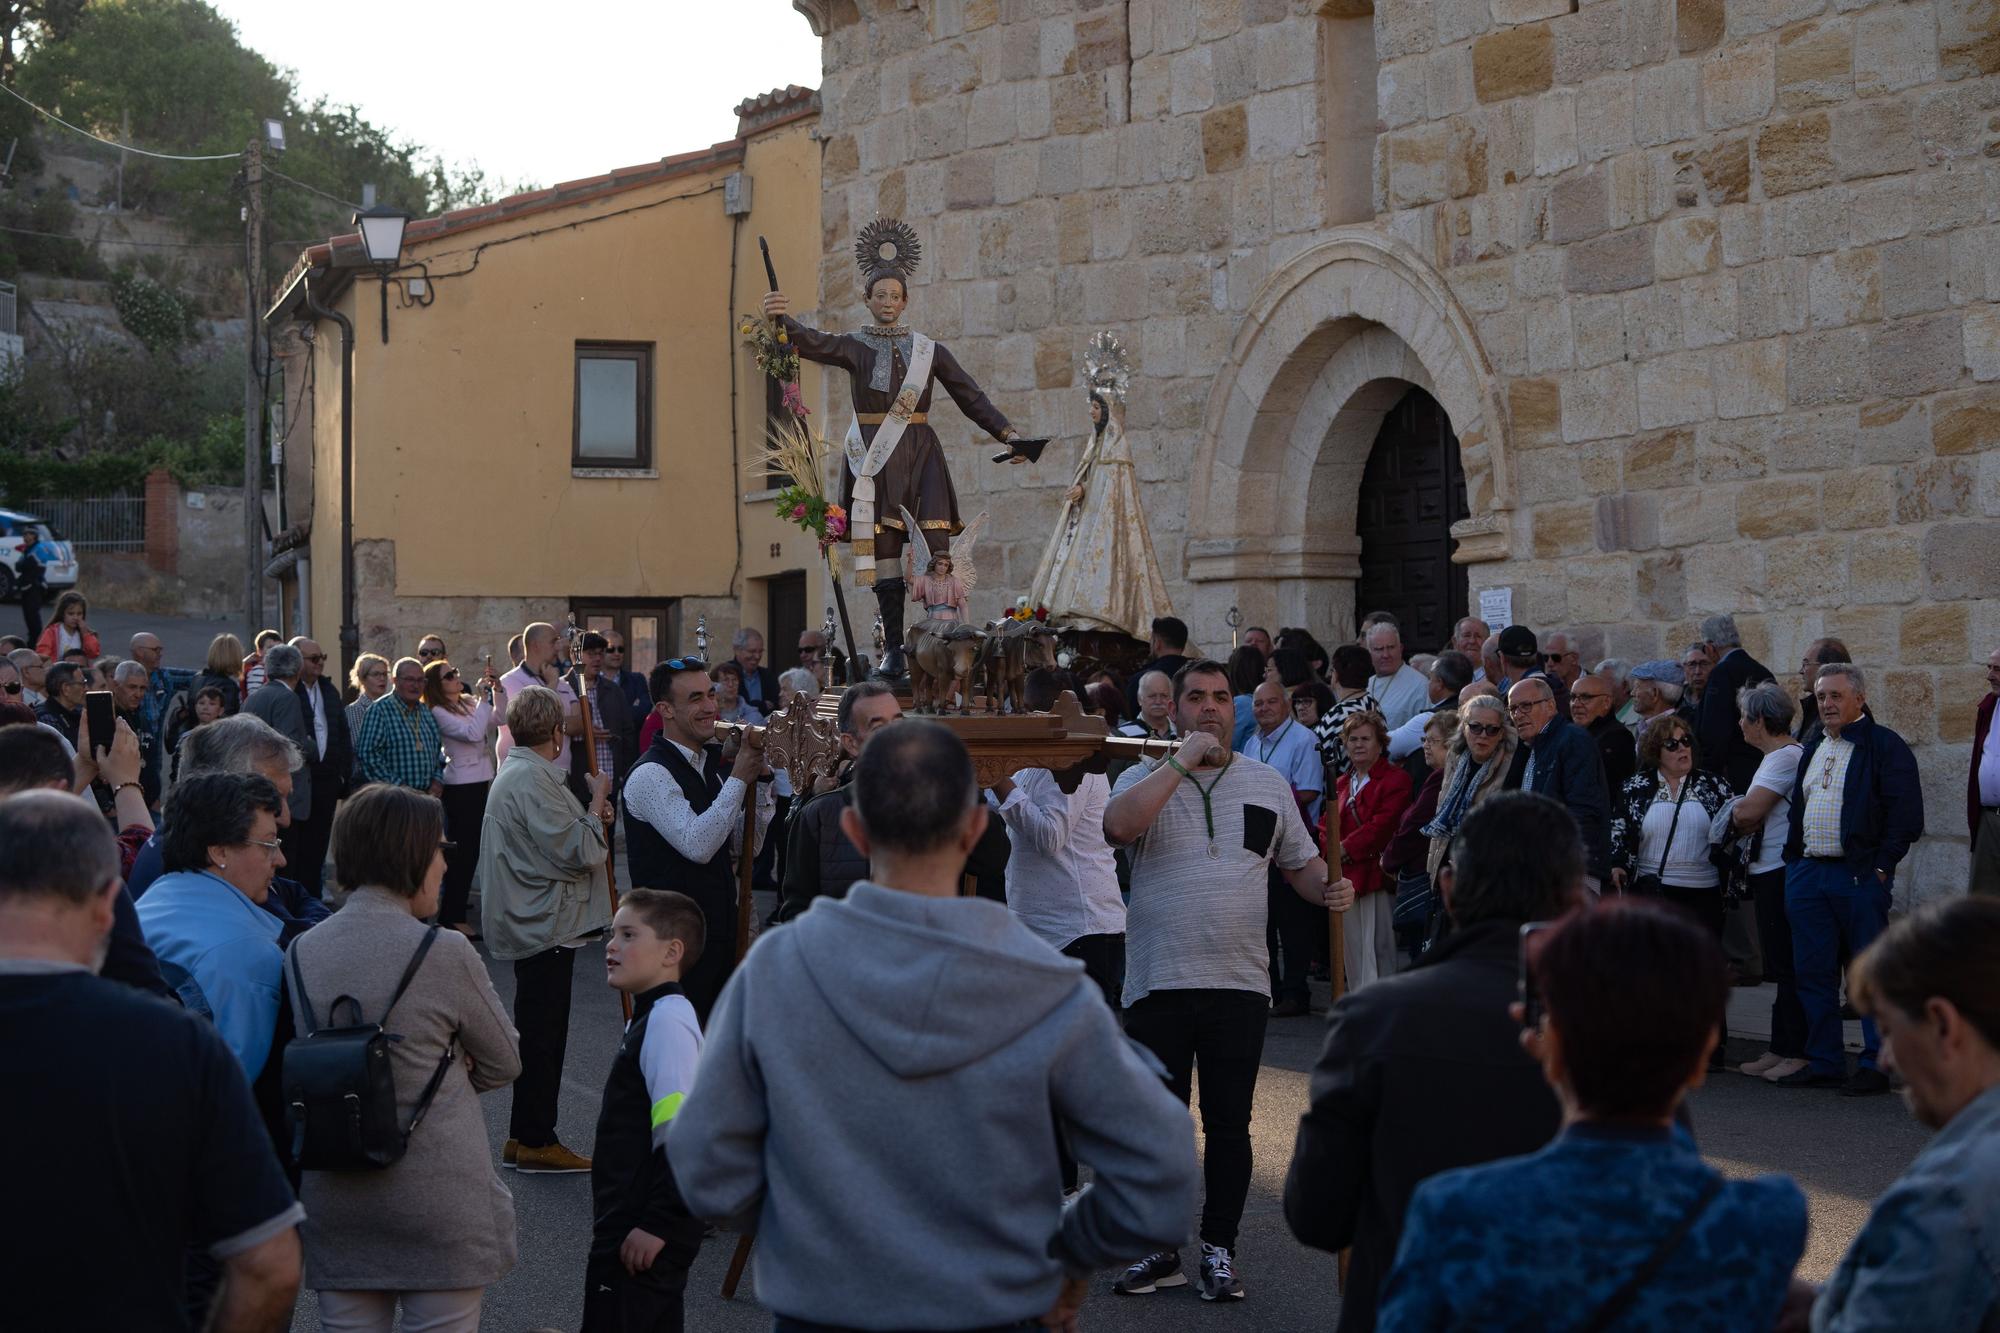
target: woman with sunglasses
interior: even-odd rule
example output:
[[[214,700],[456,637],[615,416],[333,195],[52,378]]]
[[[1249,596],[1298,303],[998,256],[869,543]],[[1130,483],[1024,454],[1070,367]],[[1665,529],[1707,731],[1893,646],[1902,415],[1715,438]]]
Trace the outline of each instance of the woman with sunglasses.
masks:
[[[505,692],[490,670],[476,683],[477,704],[460,671],[447,660],[437,659],[426,665],[423,698],[438,723],[445,761],[442,800],[446,834],[451,844],[444,850],[445,870],[438,906],[437,923],[476,939],[475,931],[466,923],[469,892],[480,849],[480,837],[494,769],[492,749],[505,708]]]
[[[1612,805],[1612,883],[1619,891],[1661,897],[1693,914],[1719,940],[1724,929],[1724,907],[1719,870],[1709,857],[1712,821],[1733,796],[1721,777],[1699,769],[1693,726],[1677,713],[1655,719],[1640,740],[1637,773],[1625,783]]]
[[[1449,858],[1449,847],[1469,811],[1501,789],[1520,741],[1501,700],[1491,695],[1478,695],[1460,705],[1458,730],[1451,738],[1435,816],[1421,830],[1431,841],[1425,868],[1434,884]]]
[[[350,737],[358,737],[368,706],[388,692],[390,677],[390,663],[382,655],[365,651],[357,657],[350,671],[349,684],[350,697],[345,712]],[[354,768],[355,785],[359,786],[360,770],[357,755]]]

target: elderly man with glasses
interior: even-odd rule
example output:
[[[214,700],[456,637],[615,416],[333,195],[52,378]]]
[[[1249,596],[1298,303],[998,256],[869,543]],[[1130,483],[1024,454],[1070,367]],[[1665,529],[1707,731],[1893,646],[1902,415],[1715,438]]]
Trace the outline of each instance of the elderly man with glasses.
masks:
[[[643,719],[651,710],[652,702],[644,674],[629,669],[629,656],[624,635],[616,629],[607,629],[602,633],[606,643],[604,651],[602,672],[624,695],[630,707],[631,717]]]
[[[376,701],[368,710],[355,743],[364,780],[403,786],[435,796],[441,796],[443,767],[440,729],[431,709],[423,703],[424,670],[415,658],[402,658],[394,664],[391,674],[391,693]]]
[[[1889,1091],[1889,1082],[1878,1066],[1878,1035],[1874,1021],[1863,1018],[1863,1046],[1855,1073],[1847,1078],[1838,991],[1841,948],[1858,956],[1885,929],[1896,870],[1924,830],[1923,792],[1914,756],[1904,739],[1866,714],[1865,676],[1857,666],[1838,663],[1820,667],[1813,687],[1822,730],[1802,754],[1792,795],[1786,844],[1785,910],[1791,925],[1798,993],[1806,1018],[1808,1067],[1779,1082],[1788,1086],[1837,1086],[1845,1096],[1870,1095]]]
[[[1609,792],[1616,794],[1633,774],[1636,766],[1636,747],[1633,735],[1615,716],[1615,692],[1610,682],[1600,674],[1581,675],[1570,690],[1570,720],[1590,736],[1598,748]]]
[[[347,794],[353,767],[352,737],[337,689],[324,675],[328,654],[317,641],[302,636],[291,639],[288,646],[301,653],[302,664],[295,691],[312,745],[306,754],[311,794],[309,811],[302,817],[295,814],[292,825],[281,834],[292,871],[316,897],[321,893],[323,867],[330,842],[332,824],[338,801]]]
[[[1586,854],[1586,886],[1595,894],[1608,876],[1610,857],[1610,796],[1596,742],[1589,733],[1561,715],[1551,678],[1536,674],[1514,682],[1507,695],[1507,711],[1520,740],[1504,787],[1534,792],[1562,803],[1578,824]]]

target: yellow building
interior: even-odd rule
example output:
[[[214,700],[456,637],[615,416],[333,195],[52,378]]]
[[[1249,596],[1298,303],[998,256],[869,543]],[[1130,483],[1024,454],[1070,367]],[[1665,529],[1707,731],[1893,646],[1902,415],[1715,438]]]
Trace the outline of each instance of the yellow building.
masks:
[[[285,386],[280,488],[284,498],[271,572],[281,585],[284,626],[338,648],[342,671],[357,650],[408,655],[425,633],[439,633],[461,665],[490,652],[504,668],[506,639],[536,619],[626,632],[631,670],[694,647],[696,617],[705,615],[714,659],[725,656],[739,622],[765,631],[773,665],[790,666],[799,629],[819,624],[827,588],[813,539],[775,517],[766,483],[745,473],[764,436],[775,388],[739,341],[737,315],[755,310],[767,285],[757,244],[760,234],[806,305],[818,283],[820,176],[817,92],[793,86],[741,103],[737,137],[708,148],[408,224],[400,264],[384,279],[368,266],[358,236],[339,236],[302,254],[267,317]],[[818,372],[807,366],[802,388],[816,425],[825,420]],[[342,394],[343,345],[351,340],[351,391]],[[351,511],[343,512],[343,453],[351,473]]]

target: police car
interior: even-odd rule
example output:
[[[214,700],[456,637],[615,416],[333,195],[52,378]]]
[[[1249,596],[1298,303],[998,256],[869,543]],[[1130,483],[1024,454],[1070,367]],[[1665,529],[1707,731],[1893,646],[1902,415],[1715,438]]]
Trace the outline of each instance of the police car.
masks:
[[[44,580],[48,593],[52,595],[75,586],[78,581],[78,565],[73,547],[45,520],[27,513],[0,508],[0,601],[15,601],[17,591],[16,568],[24,550],[41,545],[40,558],[45,567]]]

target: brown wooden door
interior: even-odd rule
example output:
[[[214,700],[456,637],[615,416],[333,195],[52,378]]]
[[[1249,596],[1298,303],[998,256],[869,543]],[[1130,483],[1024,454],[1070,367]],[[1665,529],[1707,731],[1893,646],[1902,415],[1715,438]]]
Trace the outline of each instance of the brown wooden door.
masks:
[[[797,645],[800,637],[807,628],[807,601],[806,578],[804,572],[795,572],[767,579],[767,638],[766,663],[780,673],[798,664]]]
[[[1406,653],[1433,652],[1447,644],[1452,625],[1468,611],[1468,582],[1465,567],[1451,562],[1450,525],[1470,514],[1457,443],[1443,408],[1423,389],[1412,387],[1385,419],[1366,464],[1358,502],[1357,526],[1361,542],[1361,577],[1356,591],[1356,631],[1362,615],[1385,609],[1398,617]]]
[[[624,636],[627,646],[626,669],[646,676],[659,661],[679,651],[679,620],[677,603],[671,599],[605,602],[577,599],[571,607],[580,628],[602,632],[615,629]]]

